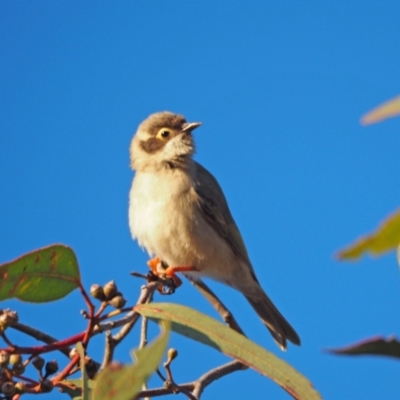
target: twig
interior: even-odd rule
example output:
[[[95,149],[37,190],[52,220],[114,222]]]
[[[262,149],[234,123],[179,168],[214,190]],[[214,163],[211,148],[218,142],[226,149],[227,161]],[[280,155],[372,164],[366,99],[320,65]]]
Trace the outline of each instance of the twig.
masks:
[[[130,311],[122,318],[118,320],[110,321],[103,322],[95,326],[92,333],[92,336],[120,327],[124,327],[127,325],[131,324],[129,331],[125,334],[129,333],[129,332],[140,317],[140,314],[135,311],[134,312],[131,307]],[[153,294],[158,284],[157,282],[151,282],[145,286],[142,286],[140,296],[136,304],[143,304],[149,296]],[[115,337],[114,339],[121,341],[123,338]],[[116,311],[119,310],[115,310],[115,316],[121,313]]]
[[[165,396],[163,395],[173,394],[173,393],[172,389],[162,387],[164,388],[159,388],[151,389],[139,392],[136,397],[136,399],[138,399],[148,397],[153,398],[151,397]],[[178,386],[182,391],[185,390],[189,391],[193,390],[194,384],[192,383],[186,383],[188,384],[183,384]]]
[[[126,307],[121,309],[116,309],[109,312],[99,317],[98,320],[99,321],[108,320],[106,319],[112,318],[121,314],[127,313],[127,312],[131,311],[132,308],[130,307]]]
[[[79,289],[89,310],[88,315],[88,324],[83,336],[82,343],[83,347],[86,348],[93,333],[94,328],[96,327],[95,314],[95,307],[91,301],[84,288],[81,282],[79,282]],[[52,382],[55,384],[64,379],[71,374],[73,370],[80,360],[79,354],[75,354],[72,358],[66,367],[54,377],[52,378]]]
[[[93,303],[92,303],[83,286],[81,282],[80,281],[78,286],[82,296],[88,308],[89,312],[89,316],[92,318],[94,315],[95,307]]]
[[[195,281],[189,278],[187,278],[200,292],[211,304],[221,316],[222,318],[229,327],[244,336],[246,336],[234,317],[233,315],[223,303],[216,295],[203,281],[199,280]]]
[[[88,308],[88,325],[86,329],[84,337],[82,341],[84,347],[86,347],[92,335],[92,332],[95,326],[95,307],[93,303],[92,303],[83,286],[81,282],[79,282],[79,289],[81,293]]]
[[[117,334],[113,335],[113,340],[115,341],[115,345],[118,345],[131,330],[136,322],[140,315],[135,311],[131,311],[126,317],[132,316],[132,320],[124,325]],[[146,285],[141,287],[141,293],[137,302],[136,305],[143,304],[150,302],[153,296],[155,290],[158,288],[159,284],[158,282],[150,282]]]
[[[4,331],[1,335],[1,336],[5,342],[11,349],[15,349],[16,347],[8,338],[6,334],[5,333]]]
[[[106,331],[105,336],[105,347],[103,359],[100,369],[101,370],[102,370],[108,365],[112,362],[115,348],[113,339],[110,331]]]
[[[211,304],[229,327],[244,336],[246,336],[244,332],[236,320],[233,315],[220,299],[216,295],[202,280],[195,281],[189,278],[189,280]],[[239,370],[244,370],[249,367],[236,360],[215,368],[206,373],[195,382],[194,385],[193,395],[199,399],[205,387],[214,381],[226,375]]]
[[[52,344],[57,342],[59,341],[55,338],[45,333],[27,325],[21,323],[17,323],[14,325],[10,326],[10,328],[26,334],[34,338],[39,341],[43,342],[47,344]],[[69,354],[72,348],[66,347],[62,348],[57,349],[69,358]]]
[[[40,354],[50,352],[55,350],[59,350],[67,348],[72,345],[76,344],[78,342],[83,340],[85,333],[84,331],[66,339],[51,343],[46,345],[27,347],[15,347],[13,350],[14,353],[19,354]],[[4,350],[11,353],[10,349],[0,349],[0,350]]]
[[[231,373],[246,368],[238,361],[233,361],[228,363],[221,366],[215,368],[202,375],[200,378],[195,381],[188,383],[181,384],[176,386],[184,395],[191,392],[191,399],[200,399],[201,394],[206,387],[216,380],[222,377]],[[157,388],[139,392],[136,399],[147,397],[155,397],[173,394],[173,388],[164,388]]]
[[[139,345],[139,349],[140,349],[144,348],[147,344],[147,332],[148,320],[146,317],[142,317],[141,328],[140,340]]]
[[[199,400],[204,389],[210,384],[214,381],[219,379],[224,376],[236,371],[241,370],[249,368],[238,361],[233,361],[228,363],[221,366],[215,368],[209,371],[199,378],[194,384],[194,388],[192,394]]]
[[[141,332],[140,336],[139,349],[143,349],[147,344],[147,334],[148,320],[147,318],[143,316],[142,318],[141,325]],[[142,387],[142,391],[147,390],[148,387],[146,382],[143,382]],[[145,400],[150,400],[150,397],[146,397]]]

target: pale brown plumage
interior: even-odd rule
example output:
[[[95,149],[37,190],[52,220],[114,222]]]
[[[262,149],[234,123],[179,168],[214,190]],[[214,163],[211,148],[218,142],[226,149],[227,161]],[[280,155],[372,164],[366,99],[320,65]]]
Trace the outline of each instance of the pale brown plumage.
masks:
[[[140,126],[131,143],[131,164],[136,173],[130,194],[129,221],[132,234],[152,256],[157,256],[171,266],[178,265],[189,265],[195,267],[197,271],[187,274],[194,278],[204,276],[220,281],[237,289],[244,295],[269,330],[280,347],[286,349],[286,340],[298,345],[300,341],[299,336],[277,309],[262,289],[257,279],[242,238],[229,209],[226,199],[216,179],[203,167],[192,159],[194,145],[191,131],[201,124],[195,123],[187,123],[183,116],[166,112],[152,114]]]

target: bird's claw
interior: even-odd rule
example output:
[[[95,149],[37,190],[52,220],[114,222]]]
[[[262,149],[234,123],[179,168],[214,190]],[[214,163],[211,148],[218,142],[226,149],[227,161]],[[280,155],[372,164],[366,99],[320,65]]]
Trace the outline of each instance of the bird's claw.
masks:
[[[156,257],[146,262],[151,270],[149,273],[149,279],[154,281],[158,279],[162,284],[158,290],[161,294],[170,294],[174,293],[175,289],[182,285],[182,280],[175,274],[178,272],[186,272],[195,271],[197,268],[190,266],[177,266],[173,267],[169,266],[158,257]]]

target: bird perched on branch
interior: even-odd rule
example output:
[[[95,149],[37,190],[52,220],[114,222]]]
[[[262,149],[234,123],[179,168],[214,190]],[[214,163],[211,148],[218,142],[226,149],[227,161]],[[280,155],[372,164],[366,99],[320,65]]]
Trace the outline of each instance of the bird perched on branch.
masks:
[[[160,112],[151,115],[139,125],[130,147],[131,166],[136,171],[130,193],[129,222],[132,235],[149,254],[157,257],[150,265],[155,265],[159,259],[168,266],[164,272],[166,276],[174,277],[176,272],[182,272],[192,278],[208,277],[233,287],[244,295],[268,329],[282,350],[286,350],[287,340],[300,346],[299,336],[274,305],[262,288],[256,276],[240,233],[231,214],[223,192],[214,176],[201,165],[193,160],[195,148],[192,132],[202,124],[198,122],[187,122],[183,116],[169,112]]]

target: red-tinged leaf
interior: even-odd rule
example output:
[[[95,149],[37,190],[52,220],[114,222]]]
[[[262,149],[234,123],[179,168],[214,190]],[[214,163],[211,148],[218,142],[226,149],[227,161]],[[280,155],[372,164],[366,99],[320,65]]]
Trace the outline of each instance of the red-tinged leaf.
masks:
[[[393,337],[386,339],[382,337],[378,337],[372,338],[342,348],[334,349],[328,349],[327,351],[330,353],[340,355],[370,355],[387,356],[391,357],[400,358],[400,342]]]
[[[164,326],[160,335],[152,344],[134,352],[137,362],[133,365],[124,365],[115,363],[106,368],[98,374],[91,395],[91,400],[132,400],[141,389],[142,386],[156,369],[159,365],[165,352],[169,337],[169,332],[170,328],[168,323],[163,323]]]
[[[369,252],[374,255],[380,255],[396,248],[400,242],[400,211],[397,211],[385,220],[378,228],[375,233],[362,237],[349,246],[338,252],[338,258],[342,260],[350,260],[359,258],[364,253]]]
[[[380,122],[380,121],[400,115],[400,95],[386,102],[375,108],[366,114],[361,118],[361,124],[366,125]]]
[[[23,301],[39,303],[53,301],[64,297],[80,285],[80,275],[76,257],[72,249],[63,245],[53,245],[26,254],[10,262],[0,265],[0,301],[5,299],[16,298]]]
[[[166,303],[152,303],[135,306],[135,311],[153,320],[159,320],[170,321],[172,330],[187,337],[212,347],[223,353],[236,359],[253,369],[270,378],[296,399],[316,400],[321,398],[319,394],[312,386],[311,382],[287,363],[245,337],[216,320],[188,307],[176,304]]]

